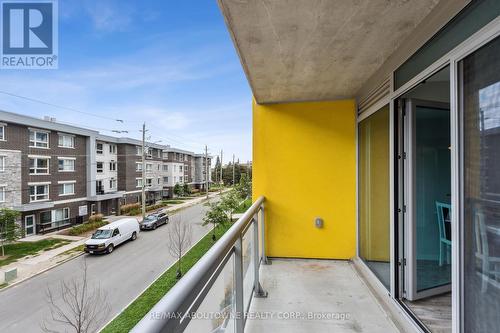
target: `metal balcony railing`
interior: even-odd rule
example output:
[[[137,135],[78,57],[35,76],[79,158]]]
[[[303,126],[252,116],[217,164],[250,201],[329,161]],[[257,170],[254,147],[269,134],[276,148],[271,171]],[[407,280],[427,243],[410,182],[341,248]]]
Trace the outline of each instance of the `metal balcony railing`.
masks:
[[[152,309],[134,328],[132,332],[146,332],[150,333],[163,332],[175,333],[180,332],[230,332],[243,333],[246,319],[245,315],[249,309],[252,297],[266,297],[267,293],[262,289],[259,278],[259,268],[261,263],[267,264],[267,258],[265,253],[264,230],[264,197],[259,197],[244,214]],[[205,317],[211,315],[207,320],[199,320]]]

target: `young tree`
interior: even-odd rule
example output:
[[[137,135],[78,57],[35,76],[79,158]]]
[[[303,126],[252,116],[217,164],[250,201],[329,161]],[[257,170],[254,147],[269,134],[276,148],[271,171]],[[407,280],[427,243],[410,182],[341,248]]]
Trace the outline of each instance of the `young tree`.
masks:
[[[61,281],[59,289],[55,292],[48,287],[46,291],[47,300],[50,310],[50,319],[44,319],[41,325],[42,332],[58,332],[62,330],[65,332],[88,333],[95,332],[103,325],[110,312],[110,306],[107,300],[107,293],[98,285],[91,287],[89,285],[86,260],[84,259],[81,276],[67,281]]]
[[[241,174],[240,182],[239,183],[235,188],[235,189],[240,197],[240,198],[245,199],[251,196],[252,192],[252,187],[251,182],[246,174]]]
[[[205,204],[205,206],[209,207],[208,211],[203,219],[203,224],[204,226],[208,224],[213,224],[213,231],[212,240],[214,241],[216,240],[215,229],[218,225],[222,225],[226,223],[228,219],[225,210],[219,202],[210,202],[210,201]]]
[[[188,184],[184,183],[183,188],[183,195],[186,196],[190,195],[191,193],[191,188]]]
[[[220,204],[223,209],[226,213],[227,214],[229,214],[229,220],[232,221],[232,215],[234,211],[238,208],[240,204],[240,200],[237,193],[235,191],[231,191],[224,195],[221,200]]]
[[[173,191],[176,196],[182,196],[183,194],[183,188],[178,182],[174,187]]]
[[[16,240],[22,236],[22,233],[20,232],[20,228],[17,222],[17,219],[19,215],[19,212],[6,208],[2,208],[0,211],[0,240],[1,252],[2,256],[5,256],[5,252],[4,245],[5,242],[11,242]]]
[[[173,221],[170,226],[168,238],[169,242],[168,246],[170,254],[177,259],[178,266],[176,275],[177,279],[180,279],[182,275],[181,262],[183,256],[186,251],[191,244],[192,234],[192,228],[190,224],[182,222],[182,218],[179,217]]]

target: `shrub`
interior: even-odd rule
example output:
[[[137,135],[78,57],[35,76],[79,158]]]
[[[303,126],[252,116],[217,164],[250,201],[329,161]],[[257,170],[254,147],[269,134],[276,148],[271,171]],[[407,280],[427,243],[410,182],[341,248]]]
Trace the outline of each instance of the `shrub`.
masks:
[[[141,207],[140,203],[134,203],[132,204],[126,204],[121,206],[120,209],[120,213],[126,215],[138,215],[136,214],[131,214],[129,213],[133,210],[139,210],[140,212]]]
[[[68,234],[72,236],[77,236],[90,231],[94,230],[107,224],[108,224],[108,222],[101,219],[101,220],[93,222],[87,222],[83,224],[70,228]],[[99,215],[101,214],[96,214]]]
[[[95,214],[90,216],[88,222],[91,223],[98,222],[102,221],[104,217],[103,214]]]

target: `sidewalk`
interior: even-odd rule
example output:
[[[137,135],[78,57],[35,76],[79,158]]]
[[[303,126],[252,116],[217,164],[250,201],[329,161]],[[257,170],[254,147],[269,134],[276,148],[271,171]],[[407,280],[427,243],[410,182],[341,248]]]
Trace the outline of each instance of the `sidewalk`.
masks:
[[[0,283],[3,283],[3,272],[10,269],[17,268],[17,278],[9,283],[10,286],[17,284],[56,266],[61,263],[80,255],[83,252],[77,251],[71,251],[83,244],[89,237],[85,237],[69,236],[53,234],[49,234],[45,235],[39,235],[21,239],[22,242],[32,242],[44,239],[53,238],[70,240],[71,243],[65,245],[54,249],[45,251],[33,256],[28,256],[10,264],[0,268]]]
[[[207,200],[206,194],[201,196],[187,200],[180,204],[176,204],[166,208],[161,208],[157,209],[165,213],[170,213],[178,211],[176,210],[184,209],[203,202]],[[124,217],[131,217],[129,216],[121,216],[111,215],[104,218],[110,222],[110,223],[115,221]],[[209,195],[209,199],[216,197],[222,193],[218,192],[210,192]],[[142,220],[142,216],[137,214],[137,217],[140,223]],[[223,194],[231,190],[230,188],[222,191]],[[149,211],[145,215],[153,213],[153,211]]]
[[[21,242],[33,242],[51,238],[64,239],[72,242],[55,249],[46,251],[34,256],[25,257],[6,266],[0,267],[0,284],[2,284],[4,276],[3,272],[13,268],[17,268],[17,278],[9,283],[9,287],[19,283],[76,257],[84,253],[75,249],[82,245],[90,237],[71,236],[58,234],[60,231],[52,233],[32,236],[18,240]],[[177,204],[162,210],[165,212],[174,212],[178,210],[184,209],[203,202],[207,200],[206,195],[188,200],[181,204]],[[126,216],[109,216],[104,218],[111,223]],[[213,192],[209,194],[209,199],[219,196],[220,192]],[[137,216],[138,220],[141,221],[143,217]],[[225,193],[228,189],[221,192]]]

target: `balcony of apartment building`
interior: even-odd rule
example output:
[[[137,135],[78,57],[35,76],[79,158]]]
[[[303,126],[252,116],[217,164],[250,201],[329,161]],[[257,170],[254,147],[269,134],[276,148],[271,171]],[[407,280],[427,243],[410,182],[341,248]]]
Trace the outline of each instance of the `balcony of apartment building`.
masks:
[[[500,304],[499,242],[500,201],[498,141],[500,81],[500,2],[487,0],[475,1],[255,1],[219,0],[220,7],[253,93],[253,205],[205,255],[134,328],[136,332],[498,332]]]

